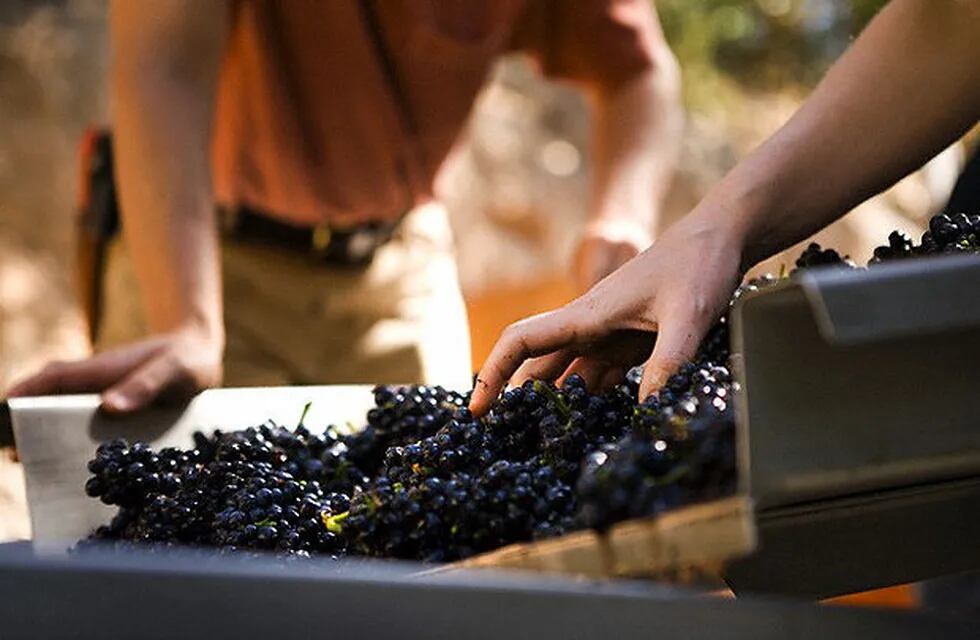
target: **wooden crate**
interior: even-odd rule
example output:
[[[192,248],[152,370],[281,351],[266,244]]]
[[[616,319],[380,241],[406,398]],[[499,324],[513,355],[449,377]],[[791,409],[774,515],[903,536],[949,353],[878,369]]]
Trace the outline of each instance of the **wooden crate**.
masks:
[[[520,570],[596,578],[625,577],[655,577],[678,583],[715,581],[726,562],[754,551],[756,539],[751,500],[742,496],[735,497],[684,507],[652,518],[627,521],[615,525],[602,534],[591,531],[582,531],[545,541],[512,545],[438,568],[429,573],[439,573],[464,569],[483,569]]]

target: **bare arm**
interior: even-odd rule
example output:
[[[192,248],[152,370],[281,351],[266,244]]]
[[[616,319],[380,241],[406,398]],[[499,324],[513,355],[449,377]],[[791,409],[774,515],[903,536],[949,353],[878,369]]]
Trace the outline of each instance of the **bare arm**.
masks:
[[[164,392],[187,393],[219,383],[224,338],[218,253],[209,161],[210,133],[216,80],[226,37],[228,5],[219,1],[162,0],[146,3],[135,0],[113,0],[109,9],[112,59],[109,83],[113,121],[117,183],[120,195],[124,237],[136,271],[152,337],[133,344],[121,346],[80,362],[54,363],[10,391],[14,395],[103,391],[103,405],[109,410],[130,411],[143,407]]]
[[[135,263],[152,332],[168,332],[188,327],[218,339],[222,334],[218,254],[209,162],[209,143],[217,73],[224,46],[228,6],[223,2],[195,2],[188,0],[169,0],[148,4],[126,0],[115,0],[111,6],[111,29],[113,57],[110,85],[117,169],[125,238]]]
[[[699,205],[653,246],[566,307],[516,323],[506,330],[481,371],[471,408],[481,414],[511,376],[553,376],[580,370],[595,384],[611,371],[646,361],[641,397],[656,389],[677,365],[691,357],[711,323],[722,312],[744,268],[822,227],[865,198],[891,184],[957,138],[980,118],[980,4],[977,0],[894,0],[880,13],[794,117],[745,161],[739,164]]]
[[[683,114],[680,95],[680,73],[675,59],[662,35],[659,24],[652,24],[652,59],[649,69],[622,85],[594,87],[590,94],[593,110],[593,158],[594,172],[589,224],[576,258],[577,277],[583,292],[651,244],[661,209],[671,183],[683,133]],[[651,12],[651,20],[656,21],[656,14]]]

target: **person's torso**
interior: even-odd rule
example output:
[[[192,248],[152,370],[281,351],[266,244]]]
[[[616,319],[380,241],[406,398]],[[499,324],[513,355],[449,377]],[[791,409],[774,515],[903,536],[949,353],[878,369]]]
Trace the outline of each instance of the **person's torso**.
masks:
[[[287,2],[237,0],[234,4],[231,32],[219,82],[213,136],[213,171],[216,196],[222,204],[249,206],[305,224],[331,219],[367,219],[395,216],[430,196],[434,176],[456,140],[494,59],[506,48],[524,0],[456,2],[441,0],[374,0],[382,47],[377,46],[359,0],[291,0]],[[383,49],[388,51],[396,80],[392,83],[385,73]]]

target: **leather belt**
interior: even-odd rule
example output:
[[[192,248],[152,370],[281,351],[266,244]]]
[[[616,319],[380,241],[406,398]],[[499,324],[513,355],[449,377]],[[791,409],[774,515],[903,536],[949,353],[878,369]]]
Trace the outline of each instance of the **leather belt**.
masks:
[[[393,238],[401,219],[394,222],[372,222],[343,227],[324,223],[311,227],[292,224],[244,207],[238,210],[221,212],[222,227],[225,237],[279,247],[297,253],[310,255],[316,260],[330,265],[363,267],[371,263],[377,250]]]

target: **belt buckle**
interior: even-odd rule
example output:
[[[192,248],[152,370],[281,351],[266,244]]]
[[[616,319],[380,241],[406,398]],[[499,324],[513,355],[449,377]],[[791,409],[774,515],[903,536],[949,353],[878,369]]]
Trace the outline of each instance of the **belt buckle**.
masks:
[[[314,254],[322,258],[327,256],[333,235],[331,228],[327,222],[320,222],[313,229],[311,237],[311,249]]]

